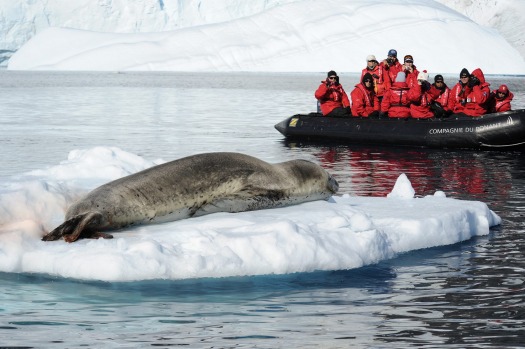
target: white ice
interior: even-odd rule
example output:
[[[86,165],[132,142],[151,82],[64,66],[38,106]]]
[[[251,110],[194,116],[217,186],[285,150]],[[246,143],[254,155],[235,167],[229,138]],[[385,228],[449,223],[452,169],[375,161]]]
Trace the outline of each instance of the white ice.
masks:
[[[123,281],[158,279],[177,279],[236,276],[350,269],[376,263],[407,251],[457,243],[475,236],[488,235],[490,227],[500,224],[501,219],[482,202],[451,199],[438,189],[433,196],[418,197],[405,174],[400,176],[388,197],[353,197],[341,192],[326,201],[317,201],[283,208],[237,213],[221,213],[162,224],[140,226],[115,232],[112,240],[83,240],[70,244],[63,241],[45,242],[40,240],[44,233],[62,223],[67,206],[90,190],[104,183],[163,162],[159,160],[150,161],[117,148],[97,147],[91,149],[70,151],[68,159],[55,166],[23,174],[0,184],[0,272],[41,273],[59,277],[92,280]]]
[[[143,33],[108,33],[66,28],[49,28],[36,35],[14,54],[7,65],[10,70],[87,70],[110,71],[226,71],[323,72],[333,69],[339,72],[358,72],[366,66],[365,60],[368,54],[374,54],[379,61],[386,58],[389,48],[397,49],[400,60],[406,54],[412,54],[416,67],[429,71],[431,75],[447,73],[458,74],[464,66],[471,71],[479,66],[486,74],[525,74],[525,61],[516,48],[512,46],[495,30],[478,24],[450,8],[431,0],[301,0],[283,4],[252,15],[218,23],[182,28],[170,31]]]

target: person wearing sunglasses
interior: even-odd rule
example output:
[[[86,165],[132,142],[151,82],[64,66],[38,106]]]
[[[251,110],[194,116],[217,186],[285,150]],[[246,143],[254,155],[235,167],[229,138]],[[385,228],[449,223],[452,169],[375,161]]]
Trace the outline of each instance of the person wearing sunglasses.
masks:
[[[329,117],[347,117],[351,116],[350,111],[350,101],[343,87],[339,82],[339,77],[335,71],[332,70],[327,73],[327,79],[323,81],[315,92],[315,97],[319,102],[322,115]]]
[[[448,102],[450,97],[451,91],[445,82],[443,77],[440,73],[434,76],[434,82],[432,85],[435,90],[439,91],[439,96],[437,96],[431,107],[434,111],[435,117],[445,117],[450,115],[451,113],[448,108]]]
[[[402,65],[402,69],[405,73],[405,79],[409,88],[411,88],[418,83],[417,78],[419,74],[419,72],[414,64],[414,60],[412,55],[405,55],[404,58],[404,64]]]
[[[374,90],[380,102],[386,90],[390,89],[390,80],[387,73],[382,65],[381,66],[374,55],[369,55],[366,57],[367,67],[362,69],[361,80],[362,81],[365,74],[369,73],[373,78],[373,84]]]
[[[377,96],[374,90],[374,81],[373,76],[369,73],[364,74],[360,83],[356,85],[354,89],[351,94],[352,107],[351,108],[352,116],[357,117],[357,116],[362,117],[376,116],[379,112],[379,101]]]
[[[463,68],[460,73],[458,82],[451,90],[450,97],[448,103],[447,109],[451,111],[455,114],[463,112],[466,101],[467,96],[470,92],[468,85],[470,79],[470,75],[469,71],[465,68]]]
[[[488,112],[489,108],[490,96],[491,92],[489,88],[490,84],[486,82],[484,74],[480,68],[476,68],[472,73],[468,85],[471,89],[471,93],[467,97],[467,102],[465,106],[464,113],[469,116],[474,117],[478,117]]]
[[[511,102],[513,98],[513,93],[508,89],[507,85],[503,84],[496,90],[491,93],[490,112],[493,113],[503,112],[511,110]]]

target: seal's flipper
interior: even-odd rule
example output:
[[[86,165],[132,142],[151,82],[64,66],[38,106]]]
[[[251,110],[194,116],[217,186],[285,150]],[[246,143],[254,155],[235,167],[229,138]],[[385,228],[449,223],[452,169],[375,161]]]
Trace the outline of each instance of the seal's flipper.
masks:
[[[52,231],[44,236],[41,241],[53,241],[58,240],[67,234],[70,234],[75,228],[83,218],[86,215],[78,215],[67,220]]]
[[[83,217],[74,229],[70,234],[64,235],[64,240],[67,242],[73,242],[79,239],[82,234],[83,234],[85,230],[89,230],[89,225],[92,224],[97,225],[100,221],[102,217],[101,213],[95,212],[90,212],[81,216]]]
[[[59,239],[63,237],[65,241],[70,242],[76,241],[80,236],[85,229],[89,229],[89,225],[94,223],[98,223],[102,217],[101,213],[95,212],[89,212],[89,213],[78,215],[71,218],[67,220],[59,226],[49,233],[42,238],[43,241],[54,241]]]

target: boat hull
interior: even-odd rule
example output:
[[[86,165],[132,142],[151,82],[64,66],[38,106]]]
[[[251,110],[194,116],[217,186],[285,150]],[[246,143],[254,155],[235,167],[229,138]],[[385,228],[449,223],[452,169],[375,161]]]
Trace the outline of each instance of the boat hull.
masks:
[[[525,148],[525,109],[485,115],[477,118],[451,115],[451,117],[440,119],[433,118],[429,119],[363,118],[356,117],[342,118],[323,117],[316,113],[294,115],[275,125],[276,129],[289,139],[296,139],[312,141],[324,141],[344,144],[383,145],[410,146],[436,148],[464,148],[473,149],[492,148]]]

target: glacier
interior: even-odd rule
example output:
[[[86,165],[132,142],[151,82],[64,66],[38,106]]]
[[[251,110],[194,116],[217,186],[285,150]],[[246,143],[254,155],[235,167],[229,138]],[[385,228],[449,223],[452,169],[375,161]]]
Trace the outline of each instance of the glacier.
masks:
[[[172,1],[143,1],[140,7],[137,1],[101,1],[96,8],[90,0],[81,0],[82,7],[76,3],[67,5],[63,12],[73,11],[81,13],[80,8],[97,14],[81,18],[95,18],[76,24],[62,20],[63,25],[76,28],[50,27],[40,31],[20,48],[9,61],[8,70],[88,70],[111,71],[229,71],[318,72],[332,69],[345,72],[358,72],[365,66],[365,57],[370,53],[382,60],[390,48],[397,49],[401,57],[405,54],[413,54],[417,67],[435,73],[458,73],[464,66],[471,70],[480,66],[487,74],[525,75],[525,61],[518,51],[495,30],[478,24],[453,9],[433,0],[414,1],[408,0],[374,1],[346,0],[342,1],[312,0],[252,1],[249,6],[244,1],[224,0],[211,3],[200,1]],[[107,4],[105,16],[99,16],[101,3]],[[59,1],[50,0],[48,6]]]

